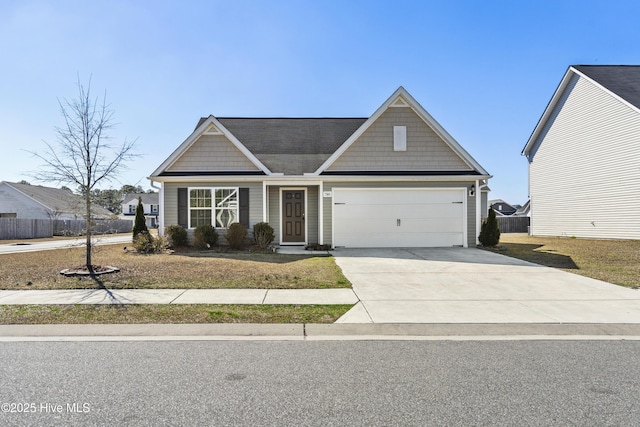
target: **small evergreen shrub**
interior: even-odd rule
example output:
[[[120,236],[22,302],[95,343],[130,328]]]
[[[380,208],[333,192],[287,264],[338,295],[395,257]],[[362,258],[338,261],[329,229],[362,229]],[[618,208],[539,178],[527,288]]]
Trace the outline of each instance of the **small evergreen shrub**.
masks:
[[[203,250],[211,248],[217,244],[217,240],[218,236],[213,226],[209,225],[201,225],[195,228],[194,235],[194,247],[199,250]]]
[[[148,229],[146,225],[146,220],[144,214],[144,210],[142,202],[139,196],[138,204],[136,208],[135,218],[134,222],[133,231],[133,237],[135,238],[139,233],[144,232],[148,232]]]
[[[268,223],[264,222],[256,223],[253,228],[255,241],[258,247],[262,249],[266,249],[273,241],[275,238],[274,229]]]
[[[187,232],[182,226],[178,225],[171,225],[165,228],[165,232],[168,237],[170,243],[174,248],[181,247],[186,247],[188,244],[188,237]]]
[[[165,251],[168,245],[167,241],[164,237],[160,236],[155,238],[147,231],[141,231],[134,237],[133,241],[133,245],[137,252],[149,254],[150,253],[161,253]]]
[[[481,230],[478,238],[482,246],[489,247],[495,247],[499,242],[500,236],[500,232],[497,221],[495,211],[489,207],[488,218],[484,220],[481,226]]]
[[[235,249],[243,249],[245,245],[245,241],[247,236],[247,227],[242,224],[238,223],[232,223],[229,227],[225,236],[230,248]]]

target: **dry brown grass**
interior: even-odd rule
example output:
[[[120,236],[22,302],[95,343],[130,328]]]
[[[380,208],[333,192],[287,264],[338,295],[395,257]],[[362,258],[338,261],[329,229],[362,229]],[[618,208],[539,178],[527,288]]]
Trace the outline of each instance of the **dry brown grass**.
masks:
[[[640,286],[640,240],[602,240],[550,237],[536,237],[518,233],[502,234],[499,245],[507,249],[502,254],[540,264],[620,285],[630,287]]]
[[[299,289],[304,288],[332,288],[351,287],[349,283],[335,263],[333,257],[241,252],[218,253],[213,251],[150,255],[144,255],[125,252],[122,245],[95,246],[94,264],[115,266],[122,270],[118,273],[100,276],[98,282],[89,278],[67,278],[58,274],[61,270],[82,265],[84,258],[84,248],[71,248],[37,252],[0,255],[0,289],[74,289],[104,286],[110,289],[155,288],[202,288],[206,289],[225,288]]]
[[[216,305],[200,304],[198,305],[0,305],[0,324],[135,324],[158,323],[332,323],[349,310],[352,305]]]

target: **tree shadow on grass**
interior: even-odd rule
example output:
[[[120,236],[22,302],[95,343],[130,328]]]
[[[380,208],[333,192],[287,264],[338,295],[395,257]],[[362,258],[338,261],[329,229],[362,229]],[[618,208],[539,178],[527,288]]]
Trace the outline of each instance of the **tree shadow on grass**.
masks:
[[[579,267],[570,256],[560,254],[550,250],[538,250],[545,245],[537,244],[528,244],[507,243],[499,245],[507,249],[500,253],[507,256],[554,268],[579,270]]]

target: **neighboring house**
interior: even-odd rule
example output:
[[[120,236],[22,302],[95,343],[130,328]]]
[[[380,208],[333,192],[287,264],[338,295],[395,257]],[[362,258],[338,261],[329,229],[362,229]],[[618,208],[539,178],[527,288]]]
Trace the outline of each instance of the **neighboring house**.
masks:
[[[155,228],[158,226],[159,204],[159,197],[158,193],[142,193],[138,194],[130,193],[125,195],[122,205],[122,212],[119,218],[124,219],[133,220],[135,216],[138,203],[140,197],[142,202],[147,227],[151,228]]]
[[[494,200],[490,200],[489,203],[490,207],[495,211],[498,216],[510,216],[516,213],[517,208],[507,203],[501,199],[496,199]]]
[[[546,236],[570,236],[592,238],[640,239],[640,199],[636,194],[640,186],[640,66],[594,66],[576,65],[568,68],[522,152],[527,157],[529,165],[529,187],[531,207],[531,234]]]
[[[267,222],[275,229],[276,245],[326,244],[335,247],[395,247],[472,246],[476,244],[483,212],[487,210],[486,204],[488,172],[462,148],[404,88],[400,87],[368,118],[218,118],[211,116],[201,119],[195,130],[152,174],[149,179],[160,184],[160,228],[177,223],[190,229],[204,223],[223,229],[236,221],[251,227],[258,222]]]
[[[4,182],[0,183],[0,218],[48,219],[60,219],[64,220],[77,219],[84,219],[85,201],[81,196],[74,194],[69,190],[19,183]],[[113,214],[107,210],[98,206],[93,206],[93,217],[101,219],[111,218]]]
[[[515,216],[529,217],[530,215],[530,200],[526,200],[528,201],[522,206],[517,208],[517,209],[514,215]]]

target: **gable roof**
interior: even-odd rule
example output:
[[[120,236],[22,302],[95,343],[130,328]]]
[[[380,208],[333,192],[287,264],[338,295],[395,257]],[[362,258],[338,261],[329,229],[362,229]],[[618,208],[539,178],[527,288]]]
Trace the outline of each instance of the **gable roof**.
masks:
[[[407,106],[413,109],[418,116],[472,169],[478,174],[488,176],[490,175],[435,119],[434,119],[401,85],[374,113],[371,117],[364,122],[331,156],[312,174],[319,175],[332,165],[377,119],[389,108],[395,105],[400,106]]]
[[[263,174],[270,175],[319,175],[328,167],[389,108],[394,106],[411,107],[426,124],[474,171],[470,174],[489,176],[488,172],[459,145],[424,109],[403,87],[399,87],[385,103],[369,118],[239,118],[235,117],[219,118],[212,116],[201,118],[192,134],[152,173],[150,177],[170,176],[175,174],[167,171],[201,136],[213,130],[218,135],[222,134],[246,156]],[[199,175],[198,172],[175,173],[182,175]]]
[[[73,214],[80,214],[84,212],[84,199],[70,190],[20,183],[4,182],[4,183],[50,210],[58,213]],[[92,207],[94,215],[105,216],[111,216],[113,213],[95,204]]]
[[[573,78],[577,76],[587,79],[602,89],[626,104],[640,113],[640,66],[636,65],[571,65],[567,70],[523,149],[521,154],[528,156],[533,150],[539,136]]]
[[[152,204],[159,204],[159,193],[127,193],[123,200],[123,204],[127,204],[134,200],[137,204],[138,198],[141,198],[143,204],[151,205]]]

